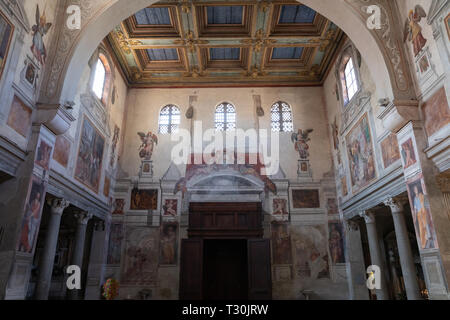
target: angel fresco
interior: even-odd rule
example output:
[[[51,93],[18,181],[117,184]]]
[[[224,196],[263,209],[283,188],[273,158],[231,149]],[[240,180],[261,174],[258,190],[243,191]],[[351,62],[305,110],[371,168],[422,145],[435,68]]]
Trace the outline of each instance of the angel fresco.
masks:
[[[154,145],[156,144],[157,146],[158,142],[158,139],[156,135],[151,132],[148,132],[147,134],[140,132],[138,132],[139,137],[140,136],[142,143],[140,147],[139,154],[140,158],[144,160],[151,160],[151,157],[153,153]]]
[[[46,60],[47,54],[43,38],[48,32],[52,25],[52,23],[47,23],[45,13],[45,7],[42,16],[40,14],[39,5],[37,5],[36,11],[35,15],[36,23],[32,28],[33,36],[33,43],[31,47],[31,50],[36,59],[40,62],[41,65],[44,65]]]
[[[308,129],[304,131],[300,129],[299,128],[298,133],[294,133],[292,134],[291,139],[295,146],[295,150],[299,152],[300,159],[304,160],[308,158],[309,156],[309,145],[307,144],[311,139],[309,138],[309,134],[313,132],[313,129]]]
[[[412,42],[414,52],[414,56],[417,57],[426,44],[427,40],[423,37],[422,32],[422,28],[419,24],[420,21],[427,16],[422,6],[416,4],[414,11],[410,10],[407,20],[405,22],[404,37],[404,41],[408,40]]]

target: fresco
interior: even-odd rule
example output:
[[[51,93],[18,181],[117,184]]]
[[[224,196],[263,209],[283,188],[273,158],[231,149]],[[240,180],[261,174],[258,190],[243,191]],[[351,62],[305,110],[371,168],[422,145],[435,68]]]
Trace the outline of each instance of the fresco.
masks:
[[[31,125],[32,109],[28,107],[16,96],[14,96],[9,115],[7,125],[9,126],[22,136],[26,138]]]
[[[141,190],[134,188],[131,193],[130,210],[157,210],[158,194],[158,190],[154,189],[146,190]]]
[[[203,154],[191,154],[190,160],[186,167],[186,175],[177,182],[174,189],[174,194],[179,192],[186,193],[187,189],[187,184],[192,178],[205,177],[220,171],[226,170],[228,174],[231,170],[238,174],[246,176],[252,176],[264,182],[265,191],[268,192],[277,193],[277,189],[275,184],[268,176],[263,174],[265,168],[262,159],[262,155],[246,153],[244,154],[237,154],[235,151],[234,158],[234,164],[206,164],[203,157]],[[195,164],[197,159],[202,159],[203,164]],[[236,159],[241,159],[244,164],[238,164]],[[257,159],[256,164],[250,164],[252,163],[251,159]]]
[[[36,76],[36,70],[33,64],[29,63],[28,63],[25,74],[25,79],[32,85],[34,85],[34,83]]]
[[[114,132],[112,140],[111,148],[110,163],[110,167],[113,168],[115,163],[116,151],[117,145],[119,141],[120,135],[119,137],[120,132],[120,128],[116,126],[114,128]],[[114,94],[113,95],[114,97]]]
[[[272,234],[272,241],[273,263],[275,265],[292,264],[292,258],[291,239],[289,227],[288,223],[273,222],[271,226]]]
[[[321,225],[319,226],[309,226],[291,227],[291,233],[294,256],[294,266],[297,277],[314,279],[329,278],[329,271],[327,233],[326,235],[325,226]]]
[[[412,138],[411,138],[402,144],[401,148],[401,152],[403,160],[404,167],[405,169],[410,167],[416,163],[417,162],[416,157],[415,151]]]
[[[435,231],[430,211],[426,189],[423,180],[423,176],[419,175],[418,177],[412,179],[407,182],[408,193],[415,227],[420,249],[433,249],[438,247]]]
[[[341,222],[337,221],[329,221],[329,249],[332,263],[335,264],[341,263],[345,263],[344,241],[344,237],[343,226]]]
[[[383,160],[384,167],[385,169],[389,167],[393,164],[398,160],[400,159],[400,154],[398,142],[397,137],[396,135],[391,133],[391,134],[381,142],[381,148]]]
[[[4,14],[0,11],[0,79],[1,79],[6,62],[9,49],[14,29],[14,27],[9,21]]]
[[[111,180],[109,176],[105,175],[104,182],[104,184],[103,193],[105,197],[109,197],[110,191],[110,186]]]
[[[287,200],[285,199],[273,199],[273,210],[272,214],[275,215],[288,215],[287,204]]]
[[[44,169],[48,171],[49,169],[50,159],[51,157],[52,147],[45,142],[46,141],[41,140],[39,146],[37,150],[37,153],[35,163],[40,166]]]
[[[442,87],[427,101],[426,101],[422,107],[425,119],[425,128],[428,136],[431,136],[450,123],[450,110],[447,99],[445,89],[446,88]]]
[[[71,145],[71,143],[68,139],[61,135],[60,135],[56,137],[55,146],[53,155],[53,159],[61,165],[67,169],[69,157]]]
[[[33,38],[31,50],[35,58],[39,61],[41,65],[44,65],[47,55],[47,53],[44,42],[44,37],[48,32],[52,25],[52,23],[47,23],[46,18],[45,11],[45,7],[41,16],[40,12],[39,5],[37,5],[35,16],[35,22],[36,24],[32,26]]]
[[[345,176],[343,177],[341,177],[341,181],[342,193],[343,196],[347,196],[348,194],[347,180]]]
[[[142,143],[139,149],[139,155],[142,160],[151,160],[152,154],[153,156],[154,146],[158,144],[158,139],[156,135],[151,132],[149,132],[146,134],[142,132],[138,132],[138,134],[140,138]]]
[[[350,173],[353,190],[356,191],[368,185],[376,178],[375,163],[371,134],[367,115],[366,113],[352,129],[346,137],[346,141],[349,161],[350,169]]]
[[[424,18],[427,16],[422,6],[416,5],[414,9],[409,11],[408,17],[405,23],[404,37],[404,41],[408,40],[413,44],[414,57],[418,56],[428,41],[423,37],[422,28],[419,23]]]
[[[292,190],[293,207],[296,208],[320,208],[319,190]]]
[[[177,215],[178,200],[176,199],[165,199],[163,206],[163,216],[170,217],[176,217]]]
[[[120,264],[121,258],[122,241],[124,237],[124,228],[122,223],[112,223],[111,225],[108,249],[107,264],[116,264],[116,265]]]
[[[132,227],[130,226],[126,228],[126,240],[122,266],[121,281],[121,285],[139,285],[143,286],[148,285],[155,285],[157,279],[158,259],[159,229],[157,228],[143,227]]]
[[[115,199],[114,204],[114,209],[112,213],[112,214],[123,215],[124,213],[125,199]]]
[[[45,198],[45,186],[43,181],[33,175],[32,179],[31,184],[25,206],[25,211],[22,223],[20,236],[17,248],[18,251],[28,253],[32,253],[33,251],[41,220],[42,209]]]
[[[87,118],[84,118],[80,140],[79,148],[75,172],[75,178],[88,187],[97,193],[99,188],[103,159],[105,140],[93,125]]]
[[[294,144],[295,150],[299,153],[299,157],[300,159],[305,160],[309,158],[309,147],[308,142],[311,140],[309,136],[313,131],[313,129],[309,129],[305,130],[299,129],[297,133],[293,133],[291,137],[291,139]]]
[[[327,201],[327,206],[328,214],[332,215],[337,214],[339,213],[338,206],[335,198],[328,198]]]
[[[166,222],[161,224],[160,248],[160,265],[177,265],[178,241],[178,222]]]

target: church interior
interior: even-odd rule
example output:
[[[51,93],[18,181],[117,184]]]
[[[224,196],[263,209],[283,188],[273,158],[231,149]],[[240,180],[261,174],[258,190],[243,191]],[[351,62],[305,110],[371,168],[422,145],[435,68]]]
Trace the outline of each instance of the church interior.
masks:
[[[450,0],[441,0],[105,0],[0,0],[0,300],[450,300]]]

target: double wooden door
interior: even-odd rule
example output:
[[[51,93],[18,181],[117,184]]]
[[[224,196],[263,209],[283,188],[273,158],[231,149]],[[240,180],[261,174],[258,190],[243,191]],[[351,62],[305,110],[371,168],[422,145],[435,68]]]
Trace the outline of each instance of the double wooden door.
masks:
[[[180,292],[180,300],[241,300],[245,299],[254,300],[271,300],[272,288],[270,256],[270,240],[262,239],[226,240],[184,239],[181,245]]]

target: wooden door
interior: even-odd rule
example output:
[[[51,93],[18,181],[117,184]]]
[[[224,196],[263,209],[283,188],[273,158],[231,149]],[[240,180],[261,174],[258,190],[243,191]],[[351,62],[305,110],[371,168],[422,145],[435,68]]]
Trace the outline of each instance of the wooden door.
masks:
[[[180,279],[180,300],[201,300],[203,297],[203,246],[203,239],[183,239],[181,245]]]
[[[266,239],[248,239],[248,279],[249,289],[248,294],[249,300],[271,300],[272,296],[271,262],[270,257],[270,240]]]

